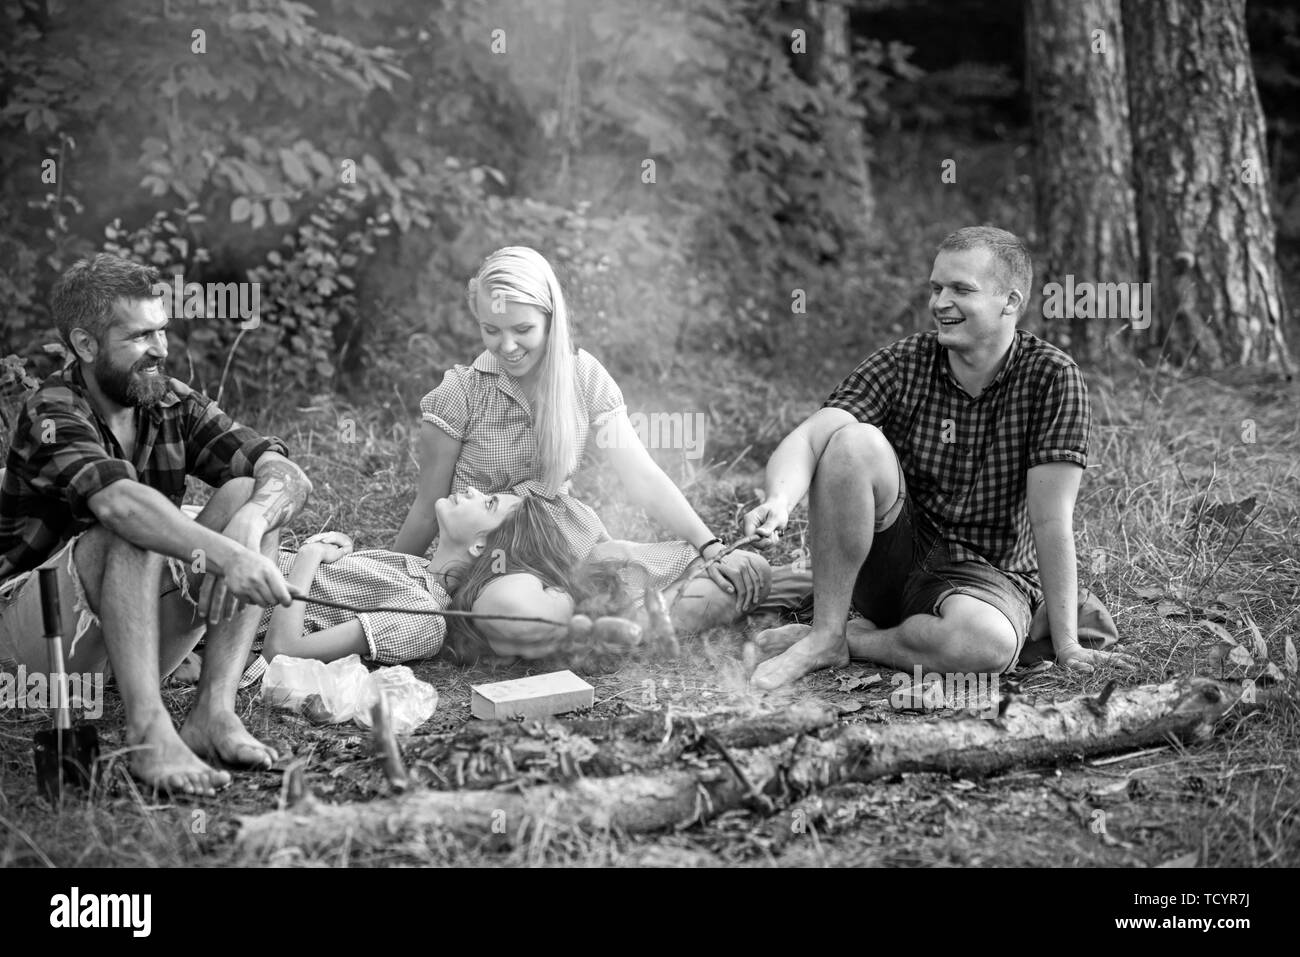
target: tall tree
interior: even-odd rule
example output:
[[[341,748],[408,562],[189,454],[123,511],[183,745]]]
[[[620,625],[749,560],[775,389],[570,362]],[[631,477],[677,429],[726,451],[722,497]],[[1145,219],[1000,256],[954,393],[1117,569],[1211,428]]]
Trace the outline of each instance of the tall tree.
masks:
[[[1043,252],[1039,286],[1054,282],[1066,287],[1068,275],[1077,283],[1130,283],[1138,280],[1137,235],[1120,0],[1028,0],[1026,34],[1035,149],[1036,217]],[[1076,358],[1094,358],[1114,323],[1100,321],[1087,310],[1070,311],[1056,323],[1049,319],[1048,334],[1069,347]]]
[[[1275,254],[1275,229],[1270,208],[1264,121],[1254,79],[1246,31],[1244,0],[1123,0],[1123,23],[1131,71],[1128,75],[1139,231],[1139,258],[1145,278],[1153,284],[1155,310],[1147,346],[1182,361],[1192,359],[1209,367],[1270,361],[1291,367],[1284,336],[1287,312]]]
[[[818,35],[815,43],[811,45],[813,81],[823,84],[846,103],[854,100],[854,87],[849,12],[843,0],[807,0],[807,11]],[[840,165],[853,188],[850,202],[852,209],[862,217],[861,228],[869,231],[875,218],[875,204],[868,160],[868,149],[860,111],[856,111],[838,118],[828,129],[828,151],[833,161]]]

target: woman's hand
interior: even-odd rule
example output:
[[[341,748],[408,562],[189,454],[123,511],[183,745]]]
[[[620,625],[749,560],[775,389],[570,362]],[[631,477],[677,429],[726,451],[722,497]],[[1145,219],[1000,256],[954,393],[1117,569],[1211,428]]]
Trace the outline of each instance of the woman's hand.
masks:
[[[766,561],[760,556],[752,552],[739,550],[730,553],[720,560],[710,563],[707,567],[707,573],[714,582],[725,591],[736,596],[737,610],[742,613],[748,613],[766,597],[767,589],[765,582]]]
[[[330,531],[316,534],[306,539],[299,551],[315,553],[322,564],[331,564],[351,553],[354,549],[353,541],[346,535],[340,532]]]

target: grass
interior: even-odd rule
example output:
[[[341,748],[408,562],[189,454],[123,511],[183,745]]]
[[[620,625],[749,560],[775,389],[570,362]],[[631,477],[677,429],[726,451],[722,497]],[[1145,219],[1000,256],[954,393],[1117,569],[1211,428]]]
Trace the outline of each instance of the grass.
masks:
[[[1200,865],[1286,866],[1300,861],[1300,788],[1296,783],[1300,739],[1293,678],[1290,700],[1243,719],[1229,718],[1212,739],[1112,764],[1027,770],[972,784],[924,773],[869,787],[840,789],[840,825],[823,823],[794,840],[750,812],[731,812],[703,826],[656,837],[575,834],[543,828],[535,840],[509,852],[434,834],[379,850],[314,860],[290,848],[266,862],[293,865],[354,864],[770,864],[1003,865],[1156,864],[1193,853]],[[1089,375],[1097,417],[1094,450],[1076,513],[1082,581],[1101,596],[1120,624],[1124,644],[1144,662],[1136,676],[1043,672],[1024,678],[1023,689],[1041,699],[1098,691],[1109,678],[1146,683],[1179,674],[1215,672],[1208,656],[1216,638],[1198,620],[1213,620],[1248,647],[1256,627],[1273,661],[1282,664],[1286,639],[1295,637],[1300,590],[1300,427],[1294,418],[1295,384],[1251,385],[1096,371]],[[236,816],[276,808],[283,778],[272,773],[244,774],[215,800],[157,800],[139,791],[112,756],[101,792],[54,813],[35,795],[30,738],[49,721],[41,713],[0,713],[0,866],[44,865],[213,866],[232,863]],[[315,480],[316,495],[294,530],[303,536],[325,526],[352,531],[361,545],[388,545],[398,529],[416,477],[405,409],[382,401],[365,408],[327,403],[266,411]],[[596,716],[625,715],[647,707],[648,694],[682,712],[757,707],[741,678],[739,631],[718,630],[689,643],[680,662],[635,661],[596,679]],[[367,800],[387,792],[358,728],[317,727],[241,694],[240,707],[251,728],[299,756],[311,753],[308,781],[322,800]],[[711,458],[708,468],[664,457],[712,528],[729,534],[761,481],[758,458]],[[466,670],[434,661],[415,668],[441,695],[434,718],[406,743],[410,757],[468,721],[469,684],[524,673]],[[842,692],[846,680],[876,672],[858,663],[808,679],[796,693],[867,706],[841,720],[905,720],[883,705],[890,675],[870,689]],[[616,536],[651,535],[646,518],[610,504],[616,490],[606,475],[584,483]],[[99,728],[107,755],[120,754],[120,703],[111,689]],[[179,719],[192,691],[168,688],[167,702]],[[1258,507],[1249,515],[1211,507],[1254,496]],[[796,548],[805,517],[800,511],[784,548]],[[1244,419],[1255,420],[1255,444],[1240,440]],[[717,433],[715,445],[731,448],[739,438]],[[791,404],[791,416],[808,412],[812,401]],[[1105,834],[1096,831],[1095,811],[1104,812]]]
[[[1228,716],[1212,738],[1104,764],[1073,761],[972,782],[926,773],[826,794],[827,816],[793,835],[783,815],[766,821],[750,811],[729,812],[704,825],[661,835],[580,834],[545,825],[514,850],[497,850],[490,836],[469,842],[434,831],[378,849],[311,856],[291,847],[261,862],[282,865],[652,865],[1139,866],[1190,860],[1201,866],[1293,866],[1300,862],[1300,715],[1291,676],[1284,701],[1245,717]],[[1092,452],[1075,516],[1081,581],[1101,596],[1142,665],[1136,674],[1040,672],[1022,678],[1022,691],[1041,700],[1098,692],[1110,679],[1135,683],[1218,670],[1211,657],[1217,626],[1251,647],[1256,629],[1271,661],[1283,665],[1286,642],[1296,640],[1300,585],[1300,387],[1247,374],[1194,378],[1118,364],[1087,371],[1095,418]],[[763,366],[703,350],[678,362],[658,381],[620,380],[632,409],[709,413],[708,452],[696,461],[666,450],[654,453],[715,532],[731,537],[762,480],[761,465],[781,437],[815,406],[858,356],[908,329],[889,321],[913,308],[935,243],[954,224],[988,220],[1026,231],[1023,150],[963,148],[963,190],[937,190],[920,178],[953,148],[910,138],[890,154],[914,158],[897,164],[882,232],[890,238],[873,268],[892,279],[863,304],[884,322],[858,329],[850,314],[791,331],[791,353]],[[220,866],[233,863],[237,816],[273,810],[281,802],[282,775],[247,772],[216,799],[157,801],[139,790],[121,768],[121,703],[110,689],[99,731],[109,760],[100,792],[54,812],[35,794],[31,735],[49,725],[44,714],[0,710],[0,866]],[[326,527],[346,530],[361,547],[391,545],[412,495],[417,472],[410,445],[418,417],[413,398],[436,381],[434,368],[412,372],[409,354],[375,371],[371,381],[392,384],[361,395],[257,406],[246,419],[285,438],[315,483],[315,495],[292,531],[303,537]],[[619,716],[670,703],[677,713],[774,707],[805,694],[860,708],[841,721],[913,720],[886,707],[889,672],[872,687],[840,690],[878,670],[859,663],[811,677],[794,691],[760,701],[746,689],[739,657],[743,636],[740,629],[715,631],[688,643],[678,662],[632,660],[613,673],[596,677],[596,717]],[[322,801],[367,800],[388,793],[359,728],[315,726],[241,694],[238,707],[251,729],[308,762],[307,782]],[[441,696],[435,716],[405,746],[415,772],[434,779],[448,768],[419,756],[436,753],[445,734],[468,724],[470,684],[520,675],[427,662],[414,668]],[[583,475],[578,488],[616,536],[644,540],[662,536],[643,515],[619,504],[618,488],[607,474]],[[802,545],[806,514],[796,511],[781,556]],[[193,691],[167,688],[164,699],[179,720]],[[807,342],[830,343],[818,358],[808,358]],[[809,302],[827,301],[809,287]]]

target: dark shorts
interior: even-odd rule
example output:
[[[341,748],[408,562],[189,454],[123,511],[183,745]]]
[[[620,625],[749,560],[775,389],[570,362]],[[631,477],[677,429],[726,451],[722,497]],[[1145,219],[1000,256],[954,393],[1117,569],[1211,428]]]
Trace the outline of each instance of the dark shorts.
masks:
[[[852,597],[852,608],[879,627],[892,627],[916,613],[937,615],[944,600],[952,594],[967,595],[996,607],[1012,623],[1017,639],[1016,652],[1004,671],[1014,669],[1026,639],[1032,616],[1028,599],[1007,576],[986,561],[953,561],[945,541],[932,526],[914,513],[900,473],[900,499],[877,523],[892,525],[876,532],[871,551],[858,573]]]

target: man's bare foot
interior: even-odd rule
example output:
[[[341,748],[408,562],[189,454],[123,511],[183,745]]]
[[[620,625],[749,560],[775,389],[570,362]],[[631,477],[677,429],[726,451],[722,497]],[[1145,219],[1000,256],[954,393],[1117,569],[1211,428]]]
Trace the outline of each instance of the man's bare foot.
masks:
[[[195,753],[210,760],[218,760],[233,767],[270,768],[278,758],[277,752],[251,735],[237,716],[229,710],[206,712],[196,707],[188,717],[180,733],[181,739],[192,748]]]
[[[812,625],[793,623],[760,631],[753,640],[761,659],[767,659],[787,650],[810,632]],[[873,622],[864,618],[856,618],[847,622],[846,633],[850,658],[871,658],[869,654],[860,653],[861,640],[866,638],[872,632],[879,630]]]
[[[845,666],[849,663],[848,645],[843,633],[836,634],[819,631],[814,628],[781,654],[759,664],[752,679],[753,686],[761,690],[772,690],[791,683],[813,672],[830,667]]]
[[[227,772],[213,768],[198,758],[177,733],[166,713],[162,712],[141,728],[126,727],[126,741],[132,747],[128,761],[132,773],[144,783],[158,790],[210,795],[230,784],[232,778]]]
[[[765,660],[783,652],[787,650],[808,634],[812,630],[812,625],[793,623],[766,629],[757,633],[753,640],[761,660]]]

